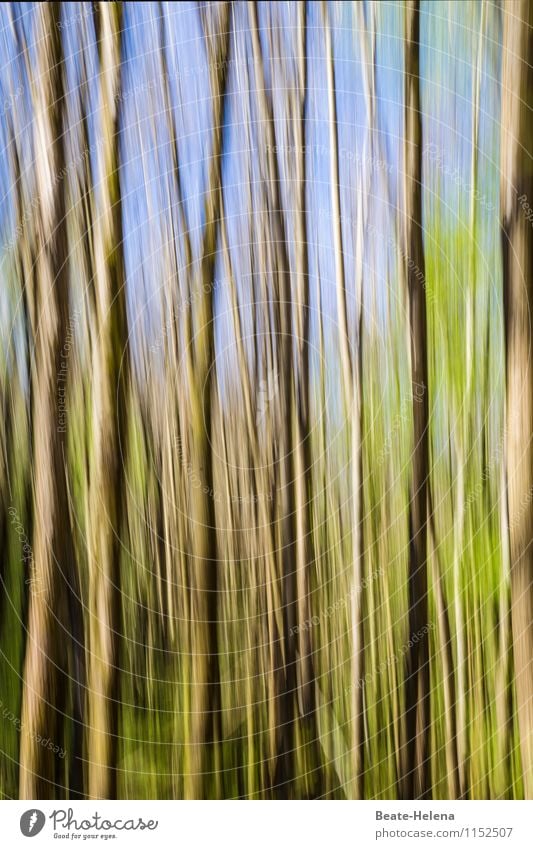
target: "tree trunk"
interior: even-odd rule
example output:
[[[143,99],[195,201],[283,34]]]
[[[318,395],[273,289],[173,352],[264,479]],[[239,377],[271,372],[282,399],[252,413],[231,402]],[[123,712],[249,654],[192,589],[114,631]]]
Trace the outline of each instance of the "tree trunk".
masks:
[[[205,226],[202,255],[199,261],[199,271],[194,278],[195,294],[199,295],[197,332],[187,347],[187,362],[190,393],[190,428],[191,480],[200,480],[203,485],[190,487],[191,550],[190,567],[192,623],[191,643],[192,661],[191,734],[187,750],[186,798],[197,799],[207,795],[218,795],[209,774],[218,780],[215,758],[217,747],[221,742],[221,713],[218,631],[218,565],[212,458],[211,407],[215,388],[214,349],[214,294],[213,279],[221,205],[221,171],[228,60],[232,17],[230,5],[225,3],[219,9],[219,15],[207,12],[204,19],[210,71],[213,109],[213,141],[211,151],[205,209]]]
[[[363,612],[364,546],[363,521],[362,412],[362,294],[363,290],[362,269],[363,256],[359,251],[357,255],[357,350],[356,355],[351,355],[342,232],[340,182],[338,158],[339,145],[336,100],[335,67],[327,5],[323,2],[322,7],[325,32],[329,113],[328,118],[330,149],[330,181],[332,205],[337,309],[344,400],[351,422],[352,535],[352,577],[351,600],[352,652],[351,674],[353,783],[351,787],[344,788],[348,798],[364,798],[364,755],[365,741],[364,718],[364,691],[362,682],[364,678],[365,659]],[[363,232],[363,214],[362,203],[357,203],[358,235]],[[368,99],[372,96],[369,88]]]
[[[525,798],[533,799],[533,499],[533,353],[532,313],[533,303],[533,230],[524,208],[533,198],[532,119],[533,65],[533,7],[529,0],[518,0],[504,5],[501,152],[501,209],[507,388],[507,424],[506,439],[511,575],[512,631],[519,731]]]
[[[68,362],[64,347],[69,335],[68,252],[66,233],[66,182],[60,178],[65,166],[64,123],[64,73],[60,30],[61,10],[58,2],[40,8],[38,12],[43,33],[39,46],[38,69],[31,84],[35,119],[43,133],[37,144],[47,143],[47,151],[39,151],[40,157],[48,154],[50,169],[36,167],[37,191],[41,200],[35,228],[37,265],[31,302],[32,333],[34,344],[31,378],[31,419],[33,423],[33,512],[37,518],[33,541],[34,572],[33,581],[40,591],[30,592],[21,727],[19,792],[21,798],[52,798],[65,795],[63,763],[54,752],[37,742],[40,738],[53,740],[54,745],[62,745],[64,718],[59,708],[68,680],[68,656],[65,639],[69,631],[69,608],[76,604],[70,596],[76,589],[74,553],[69,517],[66,471],[68,416]]]
[[[118,661],[120,626],[120,562],[123,527],[123,486],[126,449],[127,396],[129,376],[125,281],[123,262],[122,212],[120,200],[118,134],[119,130],[118,112],[121,53],[120,49],[121,17],[120,4],[99,3],[95,11],[95,29],[100,57],[100,105],[102,144],[101,152],[103,177],[100,202],[93,196],[94,243],[93,248],[94,297],[92,323],[92,424],[94,451],[89,488],[89,592],[87,726],[88,792],[90,798],[117,798],[116,754],[118,735],[119,676]]]
[[[421,633],[428,623],[427,574],[427,554],[429,451],[427,330],[424,255],[422,221],[422,133],[420,109],[419,62],[419,37],[420,21],[419,2],[406,3],[405,58],[405,122],[404,157],[405,249],[411,340],[411,365],[414,441],[410,490],[409,521],[409,628],[411,645],[408,657],[405,702],[405,734],[403,773],[403,790],[405,798],[426,798],[430,796],[429,777],[429,647],[427,630]],[[425,390],[419,396],[418,389],[421,385]]]

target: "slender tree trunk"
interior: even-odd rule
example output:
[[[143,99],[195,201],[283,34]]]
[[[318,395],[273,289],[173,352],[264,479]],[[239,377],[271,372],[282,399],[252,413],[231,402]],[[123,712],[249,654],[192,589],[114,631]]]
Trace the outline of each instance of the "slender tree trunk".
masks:
[[[533,799],[533,499],[533,356],[532,352],[533,278],[533,228],[521,205],[532,203],[533,193],[533,98],[533,5],[527,0],[505,3],[504,10],[501,149],[501,208],[507,387],[507,435],[506,439],[511,575],[512,629],[519,733],[525,798]]]
[[[119,689],[120,585],[120,566],[123,513],[124,466],[126,453],[127,394],[129,378],[125,280],[123,254],[122,213],[120,199],[118,135],[119,131],[118,96],[121,90],[120,72],[121,14],[120,4],[99,3],[95,11],[95,29],[100,58],[100,110],[102,141],[101,156],[103,177],[100,204],[93,193],[94,233],[94,313],[92,317],[92,428],[94,451],[89,488],[89,596],[87,718],[88,793],[91,798],[117,798],[116,761],[117,757]]]
[[[428,375],[425,273],[422,221],[422,131],[420,109],[419,50],[420,11],[417,0],[406,2],[405,59],[405,123],[404,156],[405,250],[411,338],[411,368],[414,436],[409,513],[409,629],[411,646],[408,657],[405,702],[406,719],[403,776],[403,790],[405,798],[426,798],[430,795],[429,774],[429,647],[427,631],[422,637],[422,631],[428,623],[427,570],[428,490],[429,466]],[[421,386],[425,388],[419,398],[417,389]]]
[[[218,563],[212,456],[212,425],[211,408],[216,382],[214,366],[214,307],[213,276],[217,246],[221,192],[221,169],[227,81],[227,69],[232,19],[230,4],[221,5],[218,15],[208,12],[204,18],[211,80],[211,94],[213,106],[213,137],[206,197],[203,251],[194,281],[198,313],[197,333],[187,348],[190,395],[191,459],[191,478],[202,481],[202,487],[191,486],[190,504],[192,552],[191,556],[192,654],[191,735],[187,751],[187,771],[185,794],[187,798],[198,799],[205,795],[217,795],[210,773],[214,771],[216,749],[221,739],[221,708],[218,633]]]
[[[307,3],[301,3],[299,7],[299,19],[297,47],[299,62],[299,109],[295,119],[295,130],[297,157],[296,168],[296,225],[297,229],[296,250],[296,303],[295,307],[296,329],[296,368],[294,380],[295,390],[293,450],[295,475],[296,601],[298,622],[303,623],[311,617],[311,574],[315,567],[314,538],[311,530],[312,494],[312,464],[309,382],[311,346],[310,341],[310,304],[309,249],[307,234],[308,145],[306,145],[308,28],[307,21]],[[300,628],[298,635],[298,653],[297,680],[299,713],[312,745],[312,757],[315,770],[308,783],[314,796],[321,796],[323,792],[321,758],[316,711],[317,700],[313,643],[309,630]]]
[[[274,373],[268,374],[268,379],[279,384],[278,402],[280,421],[280,430],[276,449],[277,507],[276,549],[280,554],[280,570],[283,605],[283,666],[276,698],[278,709],[278,754],[274,777],[274,794],[280,797],[289,796],[294,775],[296,714],[295,699],[297,691],[296,652],[296,640],[292,633],[297,620],[295,568],[294,482],[292,442],[294,403],[292,375],[292,330],[290,272],[284,216],[281,206],[279,168],[276,151],[276,138],[272,103],[267,96],[265,68],[260,41],[256,2],[248,2],[255,82],[258,99],[258,110],[266,141],[265,178],[268,200],[268,238],[274,241],[274,282],[273,327],[276,355]]]
[[[64,80],[60,29],[61,11],[59,2],[38,9],[42,39],[39,43],[38,69],[42,75],[33,79],[32,94],[35,119],[42,133],[37,144],[47,146],[50,168],[36,168],[37,190],[41,201],[35,232],[39,241],[31,311],[34,354],[31,375],[31,393],[33,432],[33,511],[37,518],[33,541],[34,578],[40,592],[30,592],[21,725],[20,764],[20,798],[53,798],[56,794],[65,795],[63,780],[63,763],[54,752],[39,743],[38,739],[51,739],[60,746],[63,739],[63,718],[57,706],[66,685],[68,658],[64,631],[68,631],[69,588],[75,571],[74,554],[69,518],[66,471],[68,415],[68,360],[63,353],[69,330],[68,297],[68,249],[66,235],[65,181],[58,178],[65,166],[64,127]]]
[[[326,4],[322,5],[325,32],[329,113],[328,117],[330,148],[330,181],[332,202],[337,311],[344,397],[351,421],[352,436],[351,443],[353,568],[351,598],[352,642],[352,683],[351,687],[353,723],[352,752],[353,762],[353,788],[344,788],[349,798],[364,798],[364,690],[362,683],[364,676],[363,580],[364,576],[363,495],[363,478],[361,436],[362,432],[362,283],[362,254],[358,255],[360,267],[356,268],[358,296],[357,354],[353,357],[350,348],[350,341],[342,233],[340,183],[338,156],[338,132],[336,100],[335,70],[330,28]],[[358,203],[357,208],[359,234],[362,230],[362,203]]]
[[[296,346],[297,352],[295,430],[295,444],[296,546],[296,589],[298,622],[304,622],[310,617],[310,572],[314,559],[313,542],[310,532],[310,491],[308,480],[311,473],[311,454],[309,416],[309,352],[310,348],[309,331],[310,324],[309,305],[309,271],[307,229],[306,178],[307,168],[305,121],[306,117],[307,57],[307,36],[306,3],[300,4],[299,39],[298,47],[300,70],[300,113],[296,121],[297,177],[298,194],[297,207],[296,273]],[[305,716],[314,711],[314,681],[312,647],[309,631],[301,629],[298,635],[298,652],[300,660],[298,667],[298,690],[300,713]]]

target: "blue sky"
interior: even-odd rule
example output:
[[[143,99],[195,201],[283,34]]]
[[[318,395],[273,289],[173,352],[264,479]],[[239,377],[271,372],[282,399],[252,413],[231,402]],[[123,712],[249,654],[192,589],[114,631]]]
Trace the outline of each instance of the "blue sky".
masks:
[[[171,145],[161,79],[161,32],[166,40],[170,95],[177,129],[179,165],[185,215],[196,257],[202,241],[203,200],[212,135],[212,116],[207,58],[197,3],[125,3],[121,110],[121,179],[130,330],[137,353],[160,339],[166,311],[161,299],[165,268],[164,253],[181,226],[174,186]],[[328,3],[335,61],[341,195],[346,277],[352,319],[355,315],[355,187],[370,166],[365,156],[383,160],[371,171],[369,217],[374,227],[364,238],[364,295],[366,328],[373,339],[388,334],[391,322],[404,321],[392,241],[401,203],[401,158],[403,123],[403,15],[400,3],[386,2],[363,7],[366,32],[360,33],[353,3]],[[432,220],[451,230],[468,215],[472,140],[472,103],[482,3],[422,2],[421,29],[421,73],[424,143],[437,146],[439,161],[426,157],[424,205],[429,234]],[[246,326],[252,294],[253,239],[250,235],[250,203],[261,203],[261,158],[264,136],[255,119],[253,66],[246,3],[234,5],[224,140],[223,180],[230,249]],[[319,268],[331,381],[338,381],[335,282],[332,229],[325,46],[321,3],[308,4],[308,35],[306,123],[308,232],[312,328],[316,338],[317,278]],[[35,9],[32,4],[12,4],[12,17],[5,4],[0,11],[0,137],[2,145],[0,211],[4,244],[13,244],[13,181],[9,152],[11,122],[15,121],[22,160],[26,198],[32,197],[33,122],[27,75],[14,35],[21,26],[30,45],[30,65],[33,59]],[[498,10],[485,4],[481,68],[479,142],[479,183],[490,210],[478,205],[478,238],[484,278],[479,288],[480,308],[487,304],[488,287],[493,288],[492,309],[499,310],[498,195],[500,34]],[[76,136],[83,98],[87,109],[93,167],[98,174],[97,56],[90,3],[63,4],[63,33],[71,123],[72,156],[76,161]],[[258,4],[267,88],[272,97],[279,139],[288,133],[286,87],[297,93],[297,19],[295,3]],[[370,40],[375,25],[377,132],[371,153],[361,62],[361,37]],[[217,350],[231,350],[231,324],[224,268],[218,260],[216,270]],[[290,257],[294,256],[294,216],[291,206],[291,153],[279,157]],[[5,286],[1,309],[4,324],[12,325],[14,304]],[[396,366],[391,360],[384,362],[385,384],[394,385]],[[82,293],[86,282],[76,279],[78,269],[74,259],[72,287]],[[13,271],[6,251],[1,268],[7,278]],[[178,238],[177,255],[184,264],[183,240]],[[86,89],[79,89],[85,75]]]

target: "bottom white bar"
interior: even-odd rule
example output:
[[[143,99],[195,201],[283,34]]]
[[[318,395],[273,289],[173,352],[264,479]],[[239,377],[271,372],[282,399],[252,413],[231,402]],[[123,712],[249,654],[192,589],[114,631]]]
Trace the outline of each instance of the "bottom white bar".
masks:
[[[2,801],[0,805],[1,822],[0,845],[10,848],[16,846],[61,846],[67,842],[88,845],[128,846],[186,847],[190,849],[295,849],[325,849],[371,847],[442,847],[451,846],[533,847],[533,802],[491,801],[467,802],[328,802],[324,801],[280,802],[255,801],[243,802],[125,801],[35,802]]]

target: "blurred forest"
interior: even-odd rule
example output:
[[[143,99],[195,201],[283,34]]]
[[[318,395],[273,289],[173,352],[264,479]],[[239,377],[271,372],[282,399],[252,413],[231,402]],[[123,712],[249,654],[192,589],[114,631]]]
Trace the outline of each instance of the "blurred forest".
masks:
[[[3,3],[0,7],[0,245],[0,792],[3,798],[180,798],[485,799],[533,797],[533,5],[526,1],[356,2],[75,3]]]

